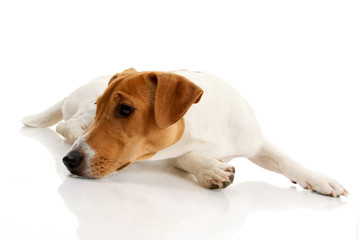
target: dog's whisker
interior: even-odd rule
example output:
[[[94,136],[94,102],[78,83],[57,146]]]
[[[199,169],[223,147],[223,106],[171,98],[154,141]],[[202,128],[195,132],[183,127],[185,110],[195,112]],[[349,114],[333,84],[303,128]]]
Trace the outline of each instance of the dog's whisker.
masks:
[[[99,175],[107,175],[111,173],[111,171],[105,168],[100,168],[100,169],[97,167],[95,167],[95,170],[99,173],[101,174]]]

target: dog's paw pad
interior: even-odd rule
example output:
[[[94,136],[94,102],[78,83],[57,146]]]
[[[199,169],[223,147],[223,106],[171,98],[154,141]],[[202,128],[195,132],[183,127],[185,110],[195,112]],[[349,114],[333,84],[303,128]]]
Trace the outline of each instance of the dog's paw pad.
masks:
[[[229,178],[230,182],[233,183],[234,179],[234,175],[235,174],[229,176]]]
[[[229,186],[232,182],[228,181],[211,181],[211,186],[208,188],[213,189],[223,189]]]
[[[227,181],[223,183],[223,188],[225,188],[229,186],[232,182],[228,181]]]
[[[215,184],[212,184],[210,187],[210,189],[215,190],[215,189],[219,189],[219,185]]]

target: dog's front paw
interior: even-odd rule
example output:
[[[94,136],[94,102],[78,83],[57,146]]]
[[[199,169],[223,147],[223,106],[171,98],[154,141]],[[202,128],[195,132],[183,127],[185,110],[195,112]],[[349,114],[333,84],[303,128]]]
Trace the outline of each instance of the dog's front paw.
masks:
[[[67,122],[62,122],[57,125],[56,130],[58,133],[73,143],[81,136],[84,130],[84,129],[74,124]]]
[[[320,194],[334,197],[338,197],[342,195],[346,196],[349,194],[347,190],[340,184],[336,181],[323,174],[319,173],[315,173],[311,172],[312,173],[305,174],[299,179],[297,181],[298,184],[305,189],[307,189],[313,192],[316,192]]]
[[[227,187],[233,182],[234,178],[235,168],[231,165],[220,162],[216,164],[211,166],[211,167],[200,169],[195,175],[199,183],[203,186],[207,188],[214,189],[223,189]]]

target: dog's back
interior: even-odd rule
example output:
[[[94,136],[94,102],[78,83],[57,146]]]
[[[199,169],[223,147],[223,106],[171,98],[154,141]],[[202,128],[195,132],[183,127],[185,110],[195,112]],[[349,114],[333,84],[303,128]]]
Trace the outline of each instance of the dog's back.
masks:
[[[171,149],[166,149],[156,154],[152,159],[172,157],[174,152],[178,155],[194,150],[208,153],[213,156],[223,159],[228,160],[236,156],[248,156],[256,153],[261,146],[262,140],[262,134],[254,113],[243,97],[236,91],[236,89],[213,74],[181,70],[172,72],[174,73],[183,76],[202,88],[204,92],[200,102],[192,106],[184,116],[186,126],[184,135],[180,142],[171,147]]]

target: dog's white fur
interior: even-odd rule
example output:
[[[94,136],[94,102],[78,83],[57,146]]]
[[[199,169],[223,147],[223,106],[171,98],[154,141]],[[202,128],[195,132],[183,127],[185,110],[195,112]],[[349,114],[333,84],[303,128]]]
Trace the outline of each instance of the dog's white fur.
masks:
[[[280,151],[264,138],[253,111],[247,103],[234,88],[215,76],[207,73],[195,72],[181,70],[174,73],[185,77],[203,89],[204,93],[199,103],[192,105],[184,117],[185,129],[182,138],[173,145],[156,153],[150,160],[174,158],[176,166],[187,171],[195,176],[201,185],[209,188],[214,184],[223,189],[230,180],[232,166],[226,163],[234,157],[245,157],[261,167],[284,175],[292,181],[297,183],[304,188],[326,195],[337,196],[346,195],[347,191],[336,181],[319,173],[315,173],[305,168]],[[54,124],[63,117],[64,121],[57,126],[56,131],[71,141],[76,141],[72,148],[86,148],[86,135],[82,136],[83,131],[91,124],[94,118],[96,107],[95,103],[98,96],[102,94],[111,76],[106,76],[94,80],[71,93],[68,97],[42,113],[25,117],[22,122],[26,125],[36,127],[46,127]],[[91,149],[86,150],[91,153]],[[218,161],[220,159],[226,162]]]

